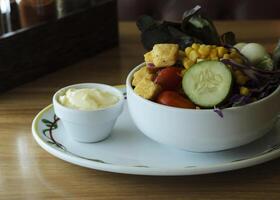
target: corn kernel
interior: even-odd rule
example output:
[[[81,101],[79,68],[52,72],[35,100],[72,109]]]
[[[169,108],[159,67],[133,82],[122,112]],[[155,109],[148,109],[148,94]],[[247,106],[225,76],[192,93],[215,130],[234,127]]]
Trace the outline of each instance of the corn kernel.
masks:
[[[197,62],[196,61],[199,56],[200,55],[196,52],[198,51],[192,50],[189,54],[189,56],[188,56],[190,60],[192,60],[193,62]]]
[[[217,47],[216,45],[211,45],[211,49],[212,47],[213,49]]]
[[[231,70],[232,70],[232,66],[231,65],[227,65],[227,67]]]
[[[230,57],[233,58],[238,58],[239,56],[240,55],[236,52],[230,52]]]
[[[182,72],[179,74],[183,77],[185,73],[188,69],[184,69],[180,71]]]
[[[230,55],[229,54],[225,54],[221,57],[223,57],[223,59],[230,59]]]
[[[244,86],[240,87],[240,94],[246,96],[250,94],[250,90],[246,87],[242,87]]]
[[[212,57],[211,60],[219,61],[218,60],[220,59],[217,57]]]
[[[198,50],[200,45],[196,43],[193,43],[192,46],[193,49]]]
[[[219,57],[223,57],[223,55],[227,53],[227,49],[223,48],[225,47],[219,46],[221,47],[217,47],[218,55]]]
[[[210,54],[210,58],[217,57],[218,57],[218,52],[216,48],[212,49],[211,48]]]
[[[183,60],[183,64],[186,70],[187,69],[188,69],[195,63],[191,60],[186,58],[184,59]]]
[[[236,53],[237,53],[237,50],[235,48],[231,48],[230,51]]]
[[[187,47],[185,50],[186,55],[188,56],[192,49],[191,47]]]
[[[201,56],[203,58],[207,57],[210,52],[210,46],[209,45],[205,46],[207,45],[201,45],[198,50],[198,52]]]
[[[234,72],[235,76],[239,76],[244,74],[239,70],[235,70]]]
[[[249,80],[248,79],[245,75],[238,75],[237,74],[236,79],[237,84],[242,85],[247,84],[245,83]]]
[[[238,58],[234,58],[233,60],[237,63],[242,64],[243,63],[242,59]]]

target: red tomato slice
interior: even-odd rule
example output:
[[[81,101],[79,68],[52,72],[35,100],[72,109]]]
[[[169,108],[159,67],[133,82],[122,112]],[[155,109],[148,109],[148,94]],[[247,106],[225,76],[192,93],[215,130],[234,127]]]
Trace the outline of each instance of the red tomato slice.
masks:
[[[157,98],[156,102],[164,105],[176,107],[185,108],[195,108],[196,106],[190,101],[186,98],[181,95],[177,92],[173,91],[162,91]]]
[[[181,69],[176,67],[169,67],[162,69],[158,74],[155,80],[155,83],[159,84],[164,90],[171,90],[179,88],[181,85],[182,80],[181,73]]]

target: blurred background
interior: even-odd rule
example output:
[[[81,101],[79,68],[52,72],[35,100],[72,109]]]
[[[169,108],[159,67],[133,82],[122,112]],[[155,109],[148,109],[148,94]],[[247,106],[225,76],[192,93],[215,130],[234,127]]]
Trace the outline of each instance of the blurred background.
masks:
[[[204,12],[211,18],[217,20],[245,20],[268,19],[280,19],[280,14],[279,10],[280,6],[280,1],[274,0],[259,1],[253,0],[232,0],[230,1],[220,0],[144,0],[117,0],[119,20],[136,20],[140,15],[147,14],[152,16],[157,19],[173,20],[176,21],[180,20],[184,11],[193,7],[198,4],[202,6]],[[66,15],[84,8],[86,8],[104,0],[0,0],[1,25],[0,34],[3,34],[15,30],[32,26],[42,22],[66,16]]]
[[[232,0],[228,1],[224,0],[152,0],[118,0],[119,20],[135,20],[139,15],[146,14],[153,16],[157,19],[176,20],[180,20],[182,15],[184,11],[193,7],[198,4],[202,6],[203,10],[210,18],[218,20],[242,20],[249,19],[247,20],[266,19],[280,19],[280,14],[279,10],[280,6],[280,1],[276,0],[267,0],[263,1],[251,0]]]
[[[180,21],[183,13],[197,5],[201,5],[203,11],[211,18],[215,20],[273,20],[280,19],[280,1],[274,0],[259,1],[253,0],[233,0],[229,1],[221,0],[0,0],[0,91],[7,89],[51,72],[97,54],[98,53],[107,49],[115,47],[118,43],[122,43],[122,38],[119,34],[124,26],[118,26],[118,21],[133,21],[133,26],[127,28],[127,33],[132,30],[137,30],[134,23],[140,15],[147,14],[159,20]],[[259,21],[257,26],[252,28],[247,27],[244,33],[242,26],[247,26],[248,23],[239,21],[235,26],[224,27],[225,30],[239,30],[238,34],[243,37],[238,36],[239,41],[249,38],[266,44],[273,44],[278,40],[280,30],[274,24],[275,21],[270,21],[270,26],[267,26],[267,21],[263,22]],[[138,36],[136,41],[140,43]],[[215,22],[218,24],[223,22]],[[263,38],[256,38],[259,36]]]
[[[1,23],[0,30],[0,34],[6,33],[20,29],[30,27],[44,22],[61,18],[66,16],[72,13],[77,12],[83,9],[89,8],[89,7],[94,5],[98,1],[92,0],[0,0],[0,12],[1,16],[0,25]]]

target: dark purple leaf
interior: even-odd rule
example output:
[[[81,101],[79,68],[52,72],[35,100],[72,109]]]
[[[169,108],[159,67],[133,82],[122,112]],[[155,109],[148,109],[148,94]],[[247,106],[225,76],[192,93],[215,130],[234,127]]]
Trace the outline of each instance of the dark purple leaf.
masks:
[[[224,117],[222,110],[220,108],[214,107],[213,111],[216,113],[222,118]]]

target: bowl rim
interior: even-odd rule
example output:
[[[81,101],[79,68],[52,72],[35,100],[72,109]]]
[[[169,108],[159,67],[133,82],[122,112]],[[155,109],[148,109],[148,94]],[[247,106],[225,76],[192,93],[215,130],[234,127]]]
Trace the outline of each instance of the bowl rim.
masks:
[[[117,107],[122,104],[123,104],[124,100],[124,96],[122,92],[120,90],[113,86],[101,83],[77,83],[79,84],[74,84],[63,87],[56,91],[52,98],[53,104],[61,109],[62,109],[65,111],[77,112],[84,113],[98,112],[103,111]],[[67,107],[61,104],[58,100],[58,96],[62,93],[71,88],[80,88],[78,89],[85,88],[96,88],[96,86],[104,87],[108,88],[108,91],[114,91],[116,95],[117,93],[119,99],[117,103],[114,104],[107,107],[103,108],[88,110],[84,110]]]
[[[126,80],[126,85],[127,89],[131,90],[133,95],[140,100],[141,100],[148,104],[156,106],[159,108],[170,110],[183,111],[190,111],[198,113],[199,112],[209,112],[209,111],[213,112],[214,108],[208,109],[210,108],[204,109],[191,109],[174,107],[160,104],[144,98],[135,93],[132,87],[131,83],[132,77],[136,70],[137,70],[141,67],[142,67],[147,64],[144,62],[143,62],[132,69],[129,73]],[[223,111],[237,111],[245,109],[250,107],[255,106],[266,101],[272,97],[273,96],[280,92],[280,84],[272,93],[265,97],[257,101],[244,105],[240,106],[232,107],[221,109]]]

